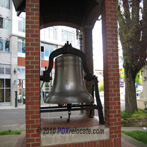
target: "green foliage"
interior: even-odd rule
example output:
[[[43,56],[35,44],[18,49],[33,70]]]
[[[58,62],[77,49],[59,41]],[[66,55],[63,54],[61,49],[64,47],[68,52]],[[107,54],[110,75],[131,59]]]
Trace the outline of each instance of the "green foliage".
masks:
[[[147,144],[147,131],[122,131],[122,133],[123,133],[134,138],[139,141],[144,142],[142,143]]]
[[[142,78],[141,69],[137,74],[136,76],[135,83],[140,84],[142,84]],[[120,73],[120,78],[124,79],[125,81],[125,73],[124,75],[125,70],[126,69],[122,68],[122,73]]]
[[[121,111],[121,118],[125,118],[138,117],[144,117],[142,116],[146,117],[145,116],[147,117],[147,112],[144,110],[139,109],[139,110],[132,114],[125,112],[125,110],[123,111]]]
[[[45,87],[49,87],[49,86],[48,82],[45,82]]]
[[[25,131],[23,130],[3,130],[5,131],[0,131],[0,135],[16,135],[21,134],[21,132]]]
[[[142,84],[142,78],[141,69],[137,74],[135,79],[135,83],[140,84]]]
[[[121,78],[125,79],[124,70],[124,68],[122,68],[122,73],[120,73],[120,78]]]
[[[147,116],[147,112],[144,111],[146,110],[142,110],[140,109],[131,115],[133,116],[131,117],[140,117]]]
[[[102,82],[99,86],[99,91],[104,91],[104,84]]]
[[[121,118],[128,118],[132,117],[132,114],[125,112],[125,110],[123,111],[121,111]]]

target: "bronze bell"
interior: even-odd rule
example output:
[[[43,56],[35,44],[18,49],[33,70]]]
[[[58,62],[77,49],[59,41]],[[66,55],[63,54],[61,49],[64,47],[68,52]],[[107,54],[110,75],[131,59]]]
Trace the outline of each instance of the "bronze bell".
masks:
[[[65,54],[60,56],[55,59],[55,74],[53,86],[49,94],[45,100],[45,103],[56,104],[62,104],[81,103],[85,103],[83,102],[91,103],[93,100],[91,94],[89,94],[84,85],[83,78],[83,73],[81,68],[82,66],[82,62],[80,57],[70,54]]]

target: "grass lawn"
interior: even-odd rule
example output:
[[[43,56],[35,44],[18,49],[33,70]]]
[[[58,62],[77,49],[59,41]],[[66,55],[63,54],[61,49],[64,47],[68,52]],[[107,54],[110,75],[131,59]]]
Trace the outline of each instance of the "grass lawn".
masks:
[[[16,135],[21,134],[21,132],[25,131],[23,130],[7,130],[3,131],[0,131],[0,135]]]
[[[121,132],[135,139],[144,143],[145,144],[147,144],[147,131],[123,131]]]

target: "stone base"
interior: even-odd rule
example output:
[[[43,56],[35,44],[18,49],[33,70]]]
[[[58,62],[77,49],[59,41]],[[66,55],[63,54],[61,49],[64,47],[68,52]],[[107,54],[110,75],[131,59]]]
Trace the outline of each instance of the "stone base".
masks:
[[[124,127],[146,127],[147,125],[147,117],[137,117],[133,118],[127,118],[121,119],[121,126]]]
[[[101,140],[105,140],[109,139],[109,128],[104,125],[99,124],[97,118],[89,118],[85,116],[82,117],[80,116],[72,118],[71,118],[70,122],[67,122],[67,120],[62,118],[60,119],[55,118],[53,119],[41,119],[41,146],[47,146],[67,144],[71,144],[83,142],[88,142]]]

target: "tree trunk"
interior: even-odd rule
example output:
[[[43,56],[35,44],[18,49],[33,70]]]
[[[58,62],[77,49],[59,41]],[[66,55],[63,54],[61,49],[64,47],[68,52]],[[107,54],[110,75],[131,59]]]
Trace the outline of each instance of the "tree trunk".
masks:
[[[136,75],[134,76],[132,71],[130,70],[125,70],[125,111],[129,113],[134,113],[137,109],[136,94],[135,79]]]

